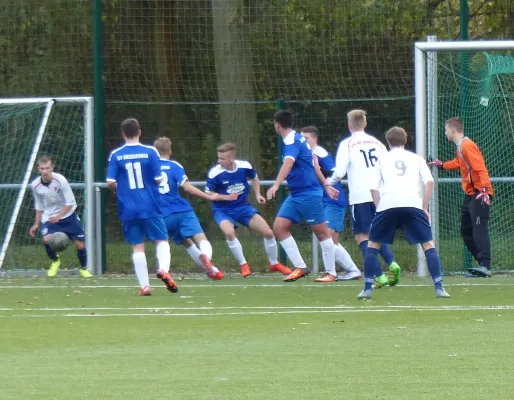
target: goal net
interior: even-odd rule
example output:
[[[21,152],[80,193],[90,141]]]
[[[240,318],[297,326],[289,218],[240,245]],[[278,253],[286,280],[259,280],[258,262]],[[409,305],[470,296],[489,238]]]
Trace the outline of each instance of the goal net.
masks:
[[[53,157],[55,166],[54,171],[61,173],[68,179],[74,192],[78,206],[77,212],[85,225],[87,242],[90,248],[92,223],[93,176],[92,171],[93,155],[92,98],[57,98],[55,99],[0,99],[0,129],[2,153],[0,160],[0,235],[2,239],[0,251],[0,271],[29,270],[41,270],[48,267],[50,261],[47,257],[39,233],[33,239],[28,232],[34,222],[35,212],[30,182],[38,176],[37,160],[42,154]],[[74,251],[70,248],[61,254],[64,268],[78,268],[78,262]]]
[[[417,124],[424,123],[426,131],[426,157],[446,161],[456,157],[456,146],[447,140],[444,133],[445,120],[458,115],[464,122],[466,136],[473,140],[481,150],[488,168],[495,193],[492,205],[489,228],[491,241],[492,269],[512,269],[512,238],[514,230],[514,217],[512,211],[514,199],[514,161],[513,154],[514,132],[514,56],[508,50],[498,51],[495,47],[487,48],[487,42],[481,42],[484,48],[466,51],[434,51],[425,53],[426,67],[426,116],[420,116],[417,109]],[[465,247],[460,234],[460,212],[464,194],[461,185],[460,171],[433,171],[436,179],[436,188],[431,208],[433,229],[444,270],[448,272],[461,272],[475,262]],[[509,42],[495,42],[507,49]],[[419,141],[420,126],[416,126]],[[438,42],[426,44],[446,45]]]

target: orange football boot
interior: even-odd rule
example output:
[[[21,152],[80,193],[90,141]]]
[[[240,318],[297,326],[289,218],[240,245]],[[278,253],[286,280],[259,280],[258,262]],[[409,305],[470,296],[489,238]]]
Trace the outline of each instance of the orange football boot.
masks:
[[[246,277],[250,275],[251,274],[251,270],[248,264],[249,263],[244,263],[246,264],[241,265],[241,275],[244,277]]]
[[[320,282],[329,283],[334,282],[337,280],[336,276],[333,275],[329,273],[324,273],[326,274],[322,277],[315,279],[315,282]]]
[[[277,264],[273,265],[270,264],[269,267],[270,272],[279,272],[284,275],[288,275],[291,274],[292,271],[288,267],[283,265],[279,262]]]
[[[160,269],[157,273],[157,278],[161,280],[165,283],[166,287],[170,292],[174,293],[178,292],[178,287],[176,283],[168,272],[166,272]]]
[[[308,273],[306,268],[296,268],[295,270],[290,273],[292,274],[290,274],[284,278],[285,283],[286,282],[290,282],[295,281],[299,279],[308,275],[310,273]]]

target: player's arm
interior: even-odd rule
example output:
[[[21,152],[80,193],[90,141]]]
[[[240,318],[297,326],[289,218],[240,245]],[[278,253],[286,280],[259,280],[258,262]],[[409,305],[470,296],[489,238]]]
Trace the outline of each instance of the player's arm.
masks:
[[[275,197],[276,192],[277,192],[281,185],[286,179],[292,169],[294,165],[295,159],[291,156],[286,156],[283,161],[282,166],[277,176],[274,184],[268,189],[266,199],[270,200]]]
[[[422,201],[422,206],[425,213],[430,222],[429,206],[430,200],[432,196],[434,187],[434,180],[429,168],[426,162],[420,157],[418,157],[420,168],[420,178],[424,185],[424,192]]]
[[[42,215],[43,205],[39,197],[36,193],[34,193],[35,213],[35,221],[33,225],[30,229],[29,232],[32,237],[35,237],[38,230],[41,224],[42,219]]]
[[[474,170],[478,173],[480,182],[481,189],[479,193],[476,198],[481,199],[483,204],[490,205],[491,203],[490,195],[493,193],[489,175],[483,156],[481,152],[475,144],[467,141],[466,145],[462,147],[464,157],[467,159],[472,171]]]
[[[371,193],[372,199],[375,205],[375,207],[378,207],[380,200],[380,192],[379,190],[382,184],[382,178],[380,160],[378,169],[374,170],[374,175],[375,175],[373,179],[370,191]]]
[[[63,176],[63,179],[59,179],[61,186],[61,191],[63,195],[65,201],[65,205],[57,215],[53,217],[50,217],[48,221],[51,223],[56,223],[60,221],[68,212],[70,212],[73,207],[76,203],[74,194],[67,180]]]
[[[115,191],[117,187],[117,183],[116,181],[118,169],[118,165],[115,159],[111,153],[108,159],[108,168],[106,180],[107,184],[109,188]]]
[[[185,191],[194,196],[197,197],[201,198],[208,201],[217,201],[218,199],[219,194],[217,193],[212,193],[208,194],[208,193],[202,191],[191,184],[189,180],[186,179],[181,186]]]
[[[161,169],[159,153],[158,153],[157,149],[153,148],[150,151],[149,156],[150,164],[154,178],[155,182],[159,185],[161,184],[164,178],[163,176],[164,172]]]
[[[332,186],[336,184],[346,175],[349,163],[349,150],[348,143],[346,140],[341,142],[338,148],[336,155],[336,165],[332,176],[328,179],[327,183]]]
[[[330,197],[331,198],[335,200],[338,198],[339,192],[338,190],[331,186],[326,183],[326,180],[320,167],[318,157],[315,155],[313,155],[313,163],[316,175],[321,185],[325,190]]]
[[[206,194],[215,197],[210,199],[212,201],[232,201],[237,200],[238,196],[238,194],[236,193],[232,193],[228,195],[218,193],[217,190],[218,186],[216,178],[212,178],[208,177],[205,189]]]

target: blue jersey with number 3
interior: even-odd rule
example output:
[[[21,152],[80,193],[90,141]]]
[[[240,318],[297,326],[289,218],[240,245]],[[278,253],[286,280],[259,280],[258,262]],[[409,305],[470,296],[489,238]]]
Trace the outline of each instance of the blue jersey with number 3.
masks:
[[[123,220],[146,219],[163,215],[162,214],[159,203],[159,195],[157,179],[161,177],[161,171],[158,151],[154,147],[140,144],[125,144],[125,145],[112,151],[109,158],[107,177],[107,182],[117,182],[116,194],[117,196],[119,218]]]
[[[160,165],[163,175],[163,179],[159,186],[159,199],[164,218],[165,217],[173,213],[189,211],[193,210],[192,206],[187,200],[180,196],[179,189],[188,179],[185,173],[183,166],[177,162],[172,160],[160,159]]]

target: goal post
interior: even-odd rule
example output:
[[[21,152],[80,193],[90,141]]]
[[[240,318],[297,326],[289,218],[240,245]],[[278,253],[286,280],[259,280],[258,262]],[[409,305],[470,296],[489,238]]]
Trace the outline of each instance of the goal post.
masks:
[[[438,42],[431,38],[426,42],[416,42],[414,48],[415,78],[415,109],[416,153],[425,159],[438,158],[444,161],[455,157],[455,146],[448,143],[444,136],[444,120],[459,115],[465,123],[465,134],[477,143],[482,151],[495,189],[495,196],[491,210],[490,231],[494,269],[511,269],[510,233],[514,230],[514,223],[508,210],[514,202],[514,161],[511,153],[514,131],[514,59],[512,55],[514,41],[468,41]],[[434,239],[440,250],[443,267],[447,272],[461,272],[466,263],[462,249],[464,245],[459,232],[460,207],[463,195],[459,173],[434,173],[435,187],[430,209]],[[418,248],[417,266],[418,276],[428,275],[424,253]]]
[[[10,270],[42,269],[48,267],[40,237],[30,238],[29,229],[34,220],[33,198],[29,186],[31,181],[37,177],[36,163],[39,155],[46,154],[56,158],[55,172],[62,173],[68,180],[74,192],[78,206],[77,211],[84,225],[88,252],[88,269],[94,273],[95,248],[94,243],[94,137],[93,97],[50,97],[46,98],[18,98],[0,99],[0,128],[3,152],[0,162],[0,232],[2,239],[0,251],[0,273]],[[62,256],[66,264],[63,268],[72,268],[79,265],[75,255],[67,251]]]

